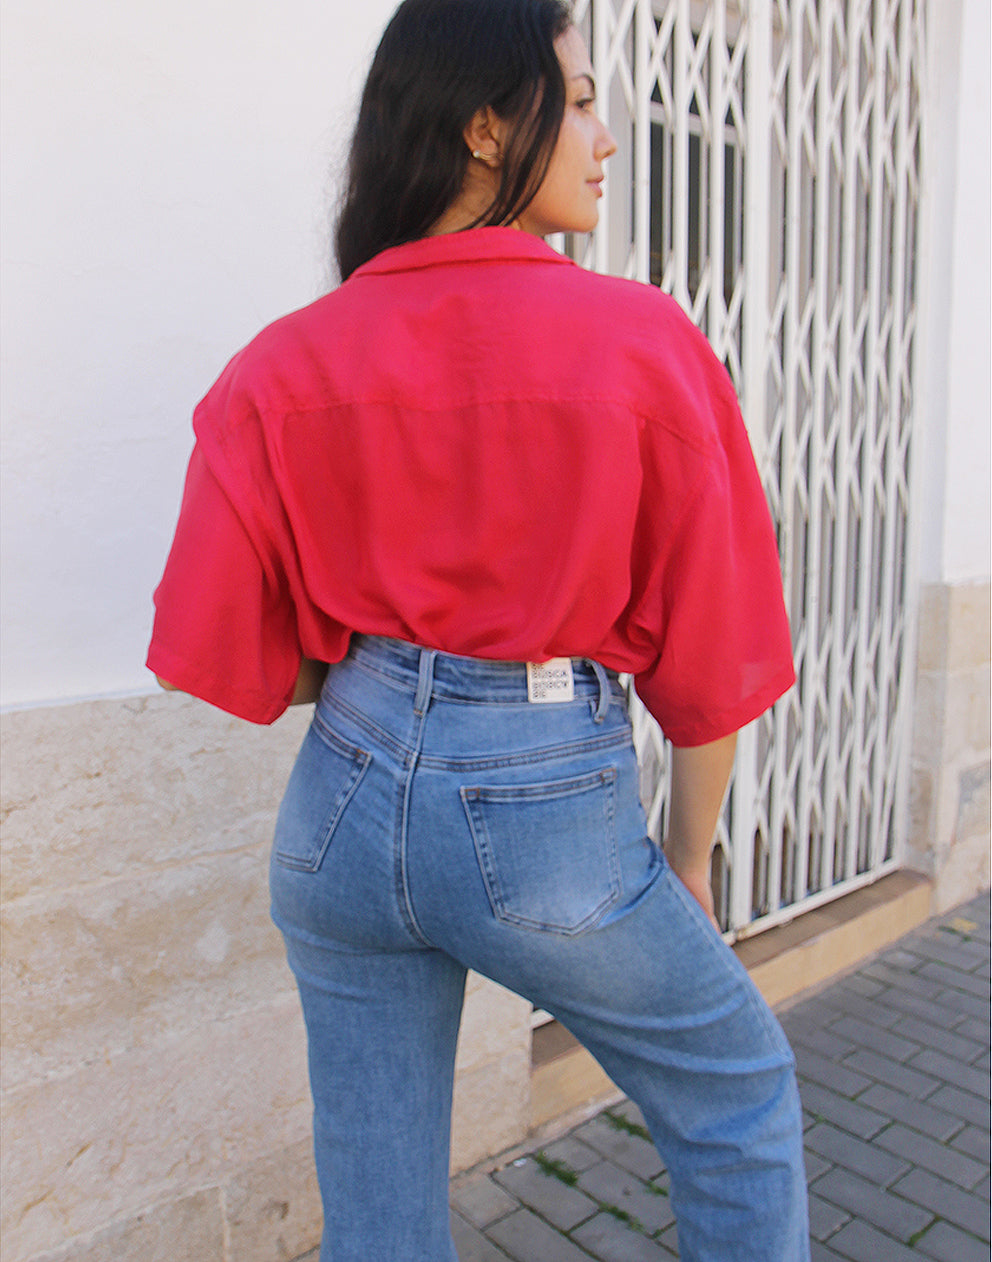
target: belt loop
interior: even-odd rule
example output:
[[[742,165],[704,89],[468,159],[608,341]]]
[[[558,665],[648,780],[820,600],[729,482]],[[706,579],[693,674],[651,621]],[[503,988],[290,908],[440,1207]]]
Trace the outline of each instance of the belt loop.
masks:
[[[610,683],[605,668],[598,662],[592,659],[587,659],[592,667],[599,683],[599,700],[597,709],[593,720],[598,724],[603,722],[607,714],[611,698]]]
[[[434,664],[438,651],[431,649],[421,649],[420,654],[418,684],[414,704],[414,712],[421,718],[426,711],[432,689]]]

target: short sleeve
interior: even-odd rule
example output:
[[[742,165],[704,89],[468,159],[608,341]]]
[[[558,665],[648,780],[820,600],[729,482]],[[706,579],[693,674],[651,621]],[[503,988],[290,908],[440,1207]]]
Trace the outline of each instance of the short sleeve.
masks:
[[[734,732],[761,714],[795,682],[789,625],[784,605],[778,554],[770,516],[745,429],[728,381],[714,399],[716,440],[707,455],[699,459],[693,485],[665,542],[654,540],[658,559],[651,580],[651,597],[645,604],[655,625],[652,629],[659,652],[653,664],[635,676],[637,692],[675,746],[702,745]]]
[[[289,705],[302,657],[293,607],[284,582],[270,558],[263,559],[246,523],[244,511],[239,512],[208,462],[202,442],[197,443],[189,464],[177,527],[163,576],[154,596],[156,614],[146,665],[162,679],[226,711],[256,723],[272,723]]]

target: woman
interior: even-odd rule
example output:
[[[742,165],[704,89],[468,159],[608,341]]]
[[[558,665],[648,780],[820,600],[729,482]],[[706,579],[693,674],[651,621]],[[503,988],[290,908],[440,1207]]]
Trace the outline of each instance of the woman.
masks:
[[[200,406],[180,524],[160,589],[149,664],[161,680],[253,721],[270,723],[292,701],[319,702],[280,810],[271,868],[272,906],[300,989],[308,1031],[317,1167],[326,1212],[322,1262],[449,1262],[448,1138],[455,1045],[466,969],[477,969],[550,1011],[582,1040],[643,1111],[670,1172],[684,1260],[800,1262],[808,1253],[799,1115],[791,1055],[779,1027],[714,927],[708,858],[740,728],[794,682],[772,529],[736,403],[722,366],[675,305],[652,288],[585,272],[544,245],[545,234],[592,230],[613,139],[596,114],[593,68],[559,0],[404,0],[383,36],[363,96],[336,242],[343,283],[333,294],[271,326],[234,359]],[[665,854],[647,839],[620,673],[626,671],[676,747]]]

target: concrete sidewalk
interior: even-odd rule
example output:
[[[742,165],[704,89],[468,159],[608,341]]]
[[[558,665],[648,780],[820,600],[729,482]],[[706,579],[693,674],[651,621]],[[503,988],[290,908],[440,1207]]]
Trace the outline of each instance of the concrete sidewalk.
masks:
[[[930,921],[840,980],[779,1013],[796,1053],[806,1120],[806,1152],[814,1262],[909,1262],[910,1258],[945,1262],[990,1262],[989,1020],[989,899],[984,896]],[[667,1176],[632,1103],[609,1108],[560,1139],[497,1170],[458,1176],[452,1183],[452,1222],[461,1262],[658,1262],[678,1256],[677,1232],[669,1201]]]

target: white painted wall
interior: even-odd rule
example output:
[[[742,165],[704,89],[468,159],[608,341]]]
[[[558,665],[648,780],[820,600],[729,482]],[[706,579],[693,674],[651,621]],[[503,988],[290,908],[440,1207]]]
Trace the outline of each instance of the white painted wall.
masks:
[[[369,0],[360,7],[339,0],[173,0],[168,4],[90,0],[55,5],[29,0],[3,0],[3,301],[2,668],[3,702],[14,705],[154,688],[142,664],[151,623],[151,592],[162,569],[178,506],[183,469],[191,444],[190,411],[232,354],[265,323],[318,295],[329,284],[329,227],[335,184],[367,62],[395,0]]]
[[[944,524],[943,577],[950,582],[989,577],[992,545],[992,301],[989,284],[992,267],[992,96],[990,89],[990,59],[992,55],[992,10],[988,0],[966,0],[963,13],[959,96],[957,188],[953,233],[954,253],[949,355],[948,450]]]
[[[929,39],[927,174],[924,220],[925,261],[920,345],[923,380],[923,424],[918,444],[922,581],[954,583],[990,577],[992,545],[992,517],[989,506],[992,481],[992,111],[989,66],[992,49],[992,13],[988,0],[930,0],[928,11]]]

